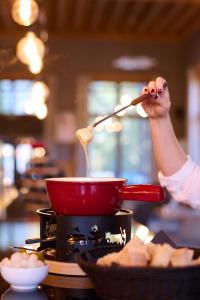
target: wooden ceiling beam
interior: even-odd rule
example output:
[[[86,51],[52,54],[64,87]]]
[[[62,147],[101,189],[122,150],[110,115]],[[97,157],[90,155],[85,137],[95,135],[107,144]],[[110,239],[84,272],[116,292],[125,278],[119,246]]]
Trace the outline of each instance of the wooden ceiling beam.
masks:
[[[124,28],[126,27],[128,32],[131,32],[135,30],[136,26],[140,20],[144,12],[146,13],[145,6],[145,4],[143,3],[136,3],[136,6],[130,12],[130,14],[127,18],[127,22],[125,22],[124,27]]]
[[[100,30],[92,33],[88,33],[88,31],[77,32],[71,31],[62,32],[50,33],[50,38],[59,38],[68,39],[66,38],[73,39],[82,39],[97,40],[101,40],[122,41],[152,41],[164,42],[168,43],[173,42],[178,42],[180,41],[178,37],[166,34],[166,35],[157,34],[153,34],[151,35],[143,33],[143,34],[137,32],[131,33],[125,33],[121,34],[117,32],[109,32],[105,35],[105,31],[100,31]]]
[[[179,38],[181,39],[185,39],[189,37],[194,31],[199,30],[200,30],[200,18],[197,18],[192,20],[191,19],[190,24],[189,23],[186,29],[185,27],[183,31],[179,33]]]
[[[152,5],[150,11],[149,11],[147,16],[142,21],[140,25],[139,23],[138,30],[140,32],[150,29],[148,28],[151,28],[153,22],[159,15],[162,11],[163,9],[164,11],[164,6],[165,5],[157,3],[159,4],[156,4]]]
[[[105,31],[101,31],[89,32],[88,31],[76,32],[73,30],[67,30],[65,31],[57,31],[49,32],[49,41],[56,39],[70,39],[77,40],[75,39],[92,40],[106,40],[123,42],[140,41],[153,41],[170,43],[173,42],[179,42],[181,41],[180,37],[175,36],[171,34],[165,34],[165,35],[157,33],[157,34],[153,33],[153,34],[137,32],[138,31],[130,32],[123,32],[123,34],[122,34],[118,32],[107,32],[105,35]],[[12,31],[7,32],[3,31],[0,31],[0,38],[4,39],[8,38],[12,39],[13,43],[14,43],[22,36],[22,32]]]
[[[11,28],[16,25],[16,24],[12,18],[11,11],[12,7],[12,3],[9,1],[7,1],[6,5],[0,0],[0,16],[1,24],[6,28]]]
[[[61,29],[65,28],[67,21],[70,15],[72,3],[73,0],[57,0],[57,15],[56,28],[60,30]]]
[[[91,5],[91,2],[88,0],[76,0],[75,10],[75,14],[73,19],[73,23],[72,27],[76,30],[81,30],[85,19],[90,17],[87,13],[89,5]]]
[[[95,12],[93,16],[91,16],[90,24],[91,26],[91,30],[92,32],[97,30],[99,27],[101,23],[102,17],[103,19],[103,15],[106,5],[106,4],[108,0],[101,0],[96,2],[96,7]],[[94,1],[96,0],[92,0]]]
[[[117,2],[123,1],[126,2],[143,3],[150,3],[167,4],[196,4],[200,6],[200,1],[198,0],[114,0]],[[110,0],[106,0],[108,1]]]
[[[181,12],[183,10],[183,6],[178,4],[174,5],[176,6],[168,6],[168,7],[166,12],[163,12],[163,14],[159,23],[159,26],[155,27],[155,31],[160,33],[165,31],[167,29],[168,31],[170,27],[173,22]]]
[[[178,33],[183,30],[187,29],[188,25],[189,25],[193,18],[198,18],[199,20],[200,12],[200,7],[198,10],[196,7],[192,6],[187,9],[183,15],[182,13],[179,19],[179,22],[175,23],[173,27],[171,30],[176,33],[176,32]]]
[[[48,21],[45,27],[49,34],[49,38],[58,37],[62,36],[68,38],[68,37],[76,39],[81,38],[121,40],[128,40],[132,41],[139,40],[151,40],[170,41],[183,39],[199,27],[198,15],[200,14],[200,0],[61,0],[53,1],[43,0],[38,0],[38,4],[41,1],[41,7],[44,6],[44,11],[46,12]],[[13,39],[13,43],[19,38],[23,36],[27,29],[22,26],[17,25],[12,19],[10,12],[11,8],[10,4],[12,0],[0,0],[0,37],[7,37]]]
[[[56,23],[57,21],[56,14],[57,16],[56,11],[54,5],[55,4],[51,1],[45,1],[44,4],[44,10],[46,14],[47,25],[47,29],[48,31],[51,30],[51,31],[56,29]],[[33,23],[37,25],[37,21],[36,23]]]
[[[114,6],[113,5],[113,10],[108,20],[106,25],[106,29],[111,30],[115,30],[115,29],[120,27],[121,20],[126,9],[126,2],[122,1],[120,2],[116,2]]]

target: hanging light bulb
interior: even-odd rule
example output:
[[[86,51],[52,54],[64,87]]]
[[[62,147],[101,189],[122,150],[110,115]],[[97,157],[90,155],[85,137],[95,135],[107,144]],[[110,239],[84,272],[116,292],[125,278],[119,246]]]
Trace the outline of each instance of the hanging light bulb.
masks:
[[[41,103],[35,110],[35,114],[37,118],[43,120],[41,119],[45,119],[48,113],[48,111],[47,107],[45,103]]]
[[[19,40],[16,47],[16,54],[18,58],[22,63],[29,64],[36,56],[39,61],[38,57],[40,57],[41,60],[44,56],[45,52],[45,46],[43,42],[32,32],[28,32],[25,36],[25,37]]]
[[[31,58],[33,59],[29,62],[28,67],[28,68],[31,72],[31,73],[35,74],[39,74],[41,71],[43,67],[43,63],[42,59],[38,56],[37,55]]]
[[[34,23],[37,19],[39,11],[38,5],[36,1],[34,0],[15,0],[12,7],[12,16],[15,22],[19,24],[19,25],[28,26],[29,26]]]
[[[42,81],[36,81],[33,85],[31,92],[31,97],[34,99],[43,99],[45,101],[49,94],[49,89],[47,85]]]
[[[24,108],[25,112],[29,115],[33,115],[35,111],[34,103],[33,102],[29,100],[29,101],[26,102]]]
[[[42,81],[36,81],[33,85],[31,91],[29,99],[25,104],[24,108],[26,113],[30,115],[35,115],[40,119],[44,119],[46,116],[48,112],[47,105],[46,107],[45,101],[49,94],[49,89],[47,85]]]

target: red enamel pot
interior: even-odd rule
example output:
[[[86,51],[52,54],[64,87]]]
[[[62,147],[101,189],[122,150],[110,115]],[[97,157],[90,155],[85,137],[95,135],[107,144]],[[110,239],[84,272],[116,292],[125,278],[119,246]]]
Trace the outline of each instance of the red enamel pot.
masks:
[[[123,200],[143,201],[152,202],[159,202],[164,200],[164,190],[158,185],[126,185],[127,180],[122,178],[99,178],[75,177],[73,178],[50,178],[46,179],[46,186],[48,195],[52,208],[56,214],[69,215],[113,215],[119,210]]]

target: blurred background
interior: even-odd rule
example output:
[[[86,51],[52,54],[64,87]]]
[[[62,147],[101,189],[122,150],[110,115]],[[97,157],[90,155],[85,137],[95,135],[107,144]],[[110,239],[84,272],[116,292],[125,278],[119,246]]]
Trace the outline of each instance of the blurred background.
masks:
[[[84,153],[74,135],[78,128],[82,128],[128,103],[140,94],[143,87],[148,81],[160,76],[167,78],[172,102],[171,115],[176,134],[185,151],[198,163],[200,163],[200,33],[200,2],[193,0],[60,0],[0,0],[0,250],[3,251],[11,245],[23,245],[26,238],[39,235],[38,217],[36,213],[37,208],[49,207],[44,179],[48,177],[67,176],[91,176],[122,177],[127,178],[129,184],[157,183],[157,170],[152,153],[151,139],[148,120],[140,107],[133,108],[124,114],[108,120],[96,128],[93,141],[88,147],[89,165],[88,175]],[[199,246],[200,242],[200,235],[196,229],[200,224],[200,213],[177,203],[168,194],[166,203],[158,206],[126,202],[123,207],[134,209],[134,221],[155,233],[163,229],[176,243]]]

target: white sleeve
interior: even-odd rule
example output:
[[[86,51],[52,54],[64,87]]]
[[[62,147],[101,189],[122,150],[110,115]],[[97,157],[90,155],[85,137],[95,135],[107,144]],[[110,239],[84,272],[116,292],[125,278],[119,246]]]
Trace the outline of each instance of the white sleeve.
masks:
[[[161,185],[162,186],[166,187],[169,192],[170,192],[172,196],[176,201],[184,203],[189,205],[194,208],[200,209],[200,166],[198,165],[188,156],[188,160],[186,162],[179,171],[170,176],[164,176],[160,171],[158,174],[158,179]]]

